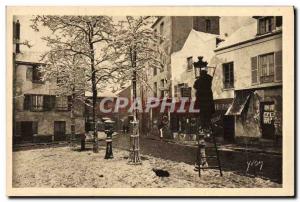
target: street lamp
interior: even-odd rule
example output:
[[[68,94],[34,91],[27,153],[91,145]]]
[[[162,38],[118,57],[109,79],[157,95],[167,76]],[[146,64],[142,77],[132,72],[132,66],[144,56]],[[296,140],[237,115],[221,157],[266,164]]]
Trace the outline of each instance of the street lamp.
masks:
[[[200,77],[200,75],[202,68],[207,68],[208,63],[204,61],[203,60],[203,56],[199,56],[198,58],[198,62],[194,62],[193,64],[194,64],[195,77],[196,79]]]
[[[112,145],[112,137],[114,124],[115,122],[109,119],[104,121],[105,127],[105,132],[107,136],[106,141],[107,144],[106,147],[105,159],[111,159],[113,158]]]

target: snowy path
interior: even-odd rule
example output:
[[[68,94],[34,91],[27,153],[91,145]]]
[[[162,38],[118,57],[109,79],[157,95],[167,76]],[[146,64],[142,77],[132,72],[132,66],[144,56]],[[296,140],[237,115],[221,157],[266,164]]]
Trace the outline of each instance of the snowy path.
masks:
[[[142,157],[143,165],[133,166],[127,164],[128,152],[123,150],[114,149],[114,159],[104,160],[105,148],[101,147],[98,154],[88,151],[80,152],[76,151],[72,151],[67,147],[59,147],[57,148],[50,148],[13,152],[13,187],[53,187],[57,188],[68,187],[86,187],[109,188],[142,187],[152,188],[163,187],[182,187],[186,188],[193,187],[278,187],[282,185],[259,178],[252,178],[235,174],[232,172],[224,172],[224,177],[220,177],[217,170],[204,171],[203,176],[199,178],[192,165],[162,159],[144,155]],[[170,173],[170,177],[158,177],[152,170],[153,168],[166,170]]]

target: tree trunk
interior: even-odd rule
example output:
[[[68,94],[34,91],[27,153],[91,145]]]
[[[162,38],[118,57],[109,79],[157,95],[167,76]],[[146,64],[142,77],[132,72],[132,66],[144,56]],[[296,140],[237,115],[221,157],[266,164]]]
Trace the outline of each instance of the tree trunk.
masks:
[[[94,44],[90,43],[91,57],[91,68],[92,74],[91,78],[92,86],[92,118],[93,134],[94,138],[93,151],[94,153],[98,153],[99,149],[98,140],[98,136],[96,122],[96,113],[97,95],[97,91],[96,76],[95,65],[94,56],[94,52],[93,45]]]
[[[74,111],[75,95],[75,90],[73,87],[72,91],[71,104],[71,116],[70,114],[71,122],[71,130],[70,145],[72,147],[74,147],[75,143],[75,118]]]

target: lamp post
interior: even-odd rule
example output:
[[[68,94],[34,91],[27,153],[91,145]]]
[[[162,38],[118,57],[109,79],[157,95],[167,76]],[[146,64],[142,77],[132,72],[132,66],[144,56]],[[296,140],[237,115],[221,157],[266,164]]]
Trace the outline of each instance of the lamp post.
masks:
[[[112,145],[112,135],[114,131],[113,130],[114,124],[115,122],[109,119],[109,120],[104,121],[105,127],[105,132],[107,136],[106,139],[106,151],[104,159],[111,159],[113,158]]]

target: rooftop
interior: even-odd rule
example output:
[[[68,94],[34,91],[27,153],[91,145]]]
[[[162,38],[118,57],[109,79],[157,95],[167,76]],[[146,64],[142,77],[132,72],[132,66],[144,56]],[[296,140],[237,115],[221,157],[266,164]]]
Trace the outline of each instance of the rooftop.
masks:
[[[227,38],[222,42],[221,42],[215,50],[216,51],[220,50],[234,46],[239,45],[242,43],[245,43],[249,41],[258,39],[272,35],[276,34],[277,33],[281,33],[281,27],[277,27],[273,32],[271,32],[261,35],[257,35],[257,22],[256,22],[243,26],[233,33]]]

